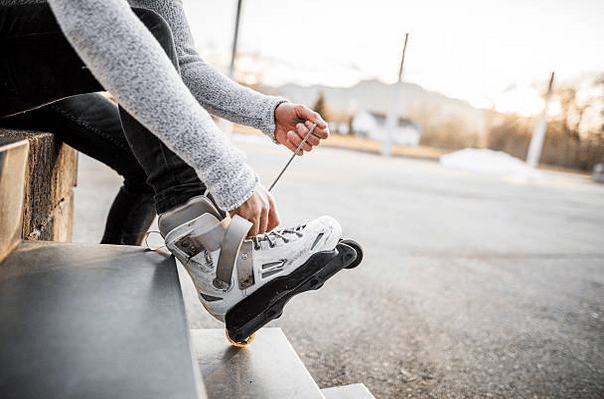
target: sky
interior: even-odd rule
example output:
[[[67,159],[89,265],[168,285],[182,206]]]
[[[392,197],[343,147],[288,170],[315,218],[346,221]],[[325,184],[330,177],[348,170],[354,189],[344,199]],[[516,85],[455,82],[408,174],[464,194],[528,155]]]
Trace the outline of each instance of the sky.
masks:
[[[377,78],[389,83],[396,82],[406,32],[410,34],[405,60],[403,80],[483,107],[501,97],[511,87],[526,87],[536,81],[546,82],[553,70],[558,81],[570,80],[583,73],[604,71],[604,0],[395,0],[305,0],[299,1],[277,0],[243,0],[238,48],[241,53],[255,53],[271,60],[263,74],[263,82],[270,84],[295,83],[310,85],[350,86],[360,80]],[[194,38],[199,49],[222,55],[227,61],[231,50],[237,0],[184,0]]]

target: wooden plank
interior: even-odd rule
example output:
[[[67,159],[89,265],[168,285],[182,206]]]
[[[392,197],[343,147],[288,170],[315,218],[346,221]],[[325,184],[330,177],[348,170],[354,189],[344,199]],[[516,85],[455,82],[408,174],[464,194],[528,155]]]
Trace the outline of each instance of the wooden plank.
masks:
[[[25,176],[28,148],[28,142],[24,140],[20,141],[0,136],[0,263],[4,259],[14,250],[21,240],[23,211],[23,203],[25,191]]]

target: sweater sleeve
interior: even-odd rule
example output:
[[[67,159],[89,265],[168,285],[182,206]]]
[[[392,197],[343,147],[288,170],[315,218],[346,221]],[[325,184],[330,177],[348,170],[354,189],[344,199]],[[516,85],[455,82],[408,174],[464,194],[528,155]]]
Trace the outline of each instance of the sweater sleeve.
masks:
[[[130,0],[130,4],[134,7],[146,8],[156,12],[166,20],[172,29],[183,80],[193,95],[206,110],[215,115],[237,123],[253,127],[261,131],[274,141],[274,133],[275,129],[274,112],[277,106],[287,100],[277,97],[264,95],[238,84],[225,76],[203,61],[195,48],[181,0]]]
[[[242,204],[253,193],[259,178],[247,164],[243,153],[235,148],[217,127],[209,115],[191,94],[161,47],[132,11],[125,0],[48,0],[50,5],[65,35],[80,57],[106,90],[110,91],[124,108],[186,162],[194,168],[222,209],[231,210]]]

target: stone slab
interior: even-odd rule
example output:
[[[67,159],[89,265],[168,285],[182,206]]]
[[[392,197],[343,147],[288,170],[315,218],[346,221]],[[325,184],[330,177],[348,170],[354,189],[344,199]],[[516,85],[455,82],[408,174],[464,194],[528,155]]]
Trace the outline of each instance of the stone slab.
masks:
[[[205,397],[192,354],[184,306],[174,258],[137,247],[24,241],[0,266],[0,398],[198,398]]]
[[[263,328],[257,332],[255,340],[246,348],[235,348],[226,341],[224,329],[191,330],[191,337],[202,377],[210,399],[254,399],[258,398],[269,399],[324,399],[323,395],[280,328]]]

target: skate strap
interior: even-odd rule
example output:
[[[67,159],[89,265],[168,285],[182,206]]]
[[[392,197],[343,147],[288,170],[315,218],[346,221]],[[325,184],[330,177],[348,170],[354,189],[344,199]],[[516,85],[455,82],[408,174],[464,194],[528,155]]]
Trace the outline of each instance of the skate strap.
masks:
[[[221,249],[216,271],[216,278],[230,286],[233,269],[240,249],[243,241],[252,225],[252,223],[236,214],[231,220],[222,240]]]

